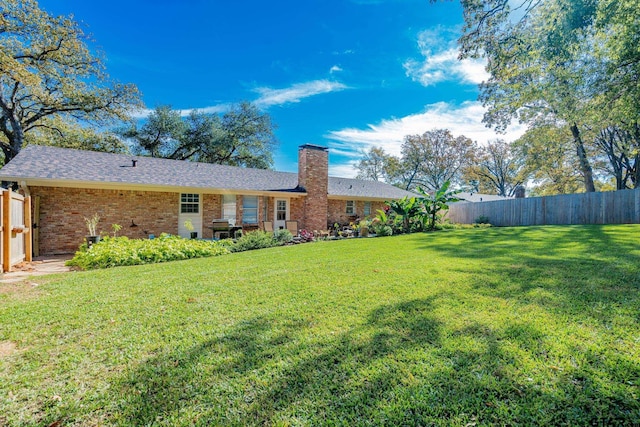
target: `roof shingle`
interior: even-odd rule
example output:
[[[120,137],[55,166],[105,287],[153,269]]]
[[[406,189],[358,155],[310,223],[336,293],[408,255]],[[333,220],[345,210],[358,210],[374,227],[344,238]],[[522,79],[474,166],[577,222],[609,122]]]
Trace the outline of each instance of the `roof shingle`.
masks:
[[[304,192],[298,185],[298,175],[294,173],[211,164],[89,151],[69,149],[47,146],[30,145],[26,147],[12,160],[0,170],[0,179],[7,181],[41,182],[46,181],[67,181],[77,183],[105,183],[135,186],[179,187],[224,191]],[[389,199],[401,198],[410,193],[384,183],[345,178],[329,177],[328,196],[343,197]],[[135,168],[131,160],[137,160]]]

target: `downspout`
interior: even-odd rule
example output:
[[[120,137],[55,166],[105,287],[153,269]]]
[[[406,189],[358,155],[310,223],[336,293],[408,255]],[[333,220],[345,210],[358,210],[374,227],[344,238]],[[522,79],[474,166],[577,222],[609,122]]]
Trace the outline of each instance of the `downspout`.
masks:
[[[29,197],[31,196],[30,191],[26,183],[26,181],[22,180],[24,181],[20,181],[19,186],[19,187],[23,192],[25,197]]]

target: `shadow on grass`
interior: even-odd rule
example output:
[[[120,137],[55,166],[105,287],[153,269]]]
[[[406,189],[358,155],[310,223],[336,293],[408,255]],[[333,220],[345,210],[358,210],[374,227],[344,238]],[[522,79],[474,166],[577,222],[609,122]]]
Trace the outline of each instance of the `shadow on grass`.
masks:
[[[124,397],[114,409],[114,421],[123,425],[372,425],[464,425],[468,423],[606,425],[640,422],[638,403],[632,396],[598,383],[586,370],[577,376],[565,372],[547,380],[555,382],[552,389],[540,380],[523,379],[518,360],[503,342],[504,336],[484,325],[473,322],[445,334],[442,323],[432,314],[440,302],[437,296],[380,306],[369,313],[363,323],[341,333],[316,336],[311,323],[298,319],[257,317],[237,324],[214,339],[183,349],[170,349],[148,360],[112,386],[111,394]],[[508,334],[525,336],[534,342],[541,333],[529,325],[515,325]],[[523,348],[536,346],[522,342]]]
[[[472,274],[469,283],[477,294],[502,298],[523,303],[536,303],[548,309],[571,314],[581,313],[587,315],[585,308],[597,305],[605,310],[596,316],[605,322],[608,315],[613,314],[606,308],[626,310],[631,313],[640,313],[640,246],[632,235],[638,231],[638,227],[618,227],[609,229],[605,226],[575,226],[571,227],[533,227],[497,228],[475,233],[457,233],[450,239],[422,239],[422,246],[443,255],[455,271],[457,259],[483,259],[481,266],[474,271],[460,270]]]

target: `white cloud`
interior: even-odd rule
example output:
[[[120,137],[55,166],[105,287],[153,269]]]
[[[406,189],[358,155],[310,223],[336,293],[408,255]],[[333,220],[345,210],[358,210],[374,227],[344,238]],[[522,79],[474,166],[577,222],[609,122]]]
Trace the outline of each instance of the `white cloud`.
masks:
[[[329,162],[329,175],[335,177],[339,177],[350,178],[354,177],[358,173],[355,169],[355,164],[358,163],[354,160],[346,163],[339,163]]]
[[[294,84],[290,87],[279,89],[275,89],[267,87],[257,88],[253,91],[259,94],[258,98],[253,101],[253,104],[260,108],[266,108],[276,105],[281,105],[289,103],[297,103],[306,98],[316,95],[341,91],[349,87],[339,82],[328,80],[316,80],[307,82]],[[198,108],[183,109],[177,110],[182,117],[186,117],[193,111],[197,111],[209,114],[222,113],[227,111],[231,108],[231,104],[227,103],[220,104]],[[138,119],[145,119],[154,111],[151,109],[140,109],[131,113],[132,117]],[[341,67],[333,66],[330,71],[342,71]]]
[[[402,142],[406,135],[422,134],[426,131],[434,129],[449,129],[454,136],[464,135],[481,144],[497,138],[513,141],[522,135],[525,130],[524,126],[514,125],[509,128],[506,134],[498,134],[483,125],[482,120],[485,110],[478,101],[469,101],[458,106],[443,102],[427,105],[424,112],[410,115],[405,117],[383,120],[376,124],[369,124],[366,129],[348,128],[329,132],[325,137],[329,140],[330,152],[349,158],[348,164],[353,165],[353,161],[360,158],[362,150],[366,151],[373,147],[382,147],[388,154],[400,155]],[[333,167],[347,171],[342,166],[337,165]],[[351,176],[355,175],[356,171],[352,169]]]
[[[345,85],[338,82],[327,80],[316,80],[314,81],[294,84],[288,88],[276,89],[265,87],[254,89],[261,96],[253,102],[259,107],[267,107],[275,105],[281,105],[289,103],[296,103],[305,98],[320,94],[339,91],[349,88]]]
[[[329,74],[334,74],[334,73],[343,71],[343,70],[340,66],[336,65],[335,65],[331,67],[329,72],[331,73]]]
[[[221,104],[199,108],[184,109],[174,110],[179,112],[181,117],[186,117],[190,115],[192,111],[197,111],[208,114],[213,114],[225,112],[231,108],[231,104],[224,103]],[[145,119],[155,110],[151,109],[141,109],[135,111],[131,113],[131,116],[136,119]]]
[[[485,61],[472,59],[459,60],[455,37],[455,32],[451,29],[446,29],[439,27],[434,30],[427,30],[420,33],[418,37],[418,47],[424,59],[420,61],[413,59],[407,60],[403,65],[406,71],[407,76],[425,86],[429,86],[444,81],[456,81],[469,84],[478,84],[488,79],[489,75],[485,70]]]

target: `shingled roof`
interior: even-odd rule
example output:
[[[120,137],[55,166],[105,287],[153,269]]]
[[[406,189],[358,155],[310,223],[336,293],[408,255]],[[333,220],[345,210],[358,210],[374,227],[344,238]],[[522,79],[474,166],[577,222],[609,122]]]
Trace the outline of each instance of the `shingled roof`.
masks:
[[[182,188],[196,190],[230,192],[281,192],[306,194],[304,189],[298,186],[298,174],[294,173],[183,161],[70,149],[47,146],[30,145],[24,148],[19,154],[0,170],[0,180],[7,181],[24,182],[28,185],[55,186],[76,186],[132,188],[139,187],[173,190]],[[329,197],[351,198],[394,199],[412,194],[384,183],[346,178],[329,177],[328,192]]]

